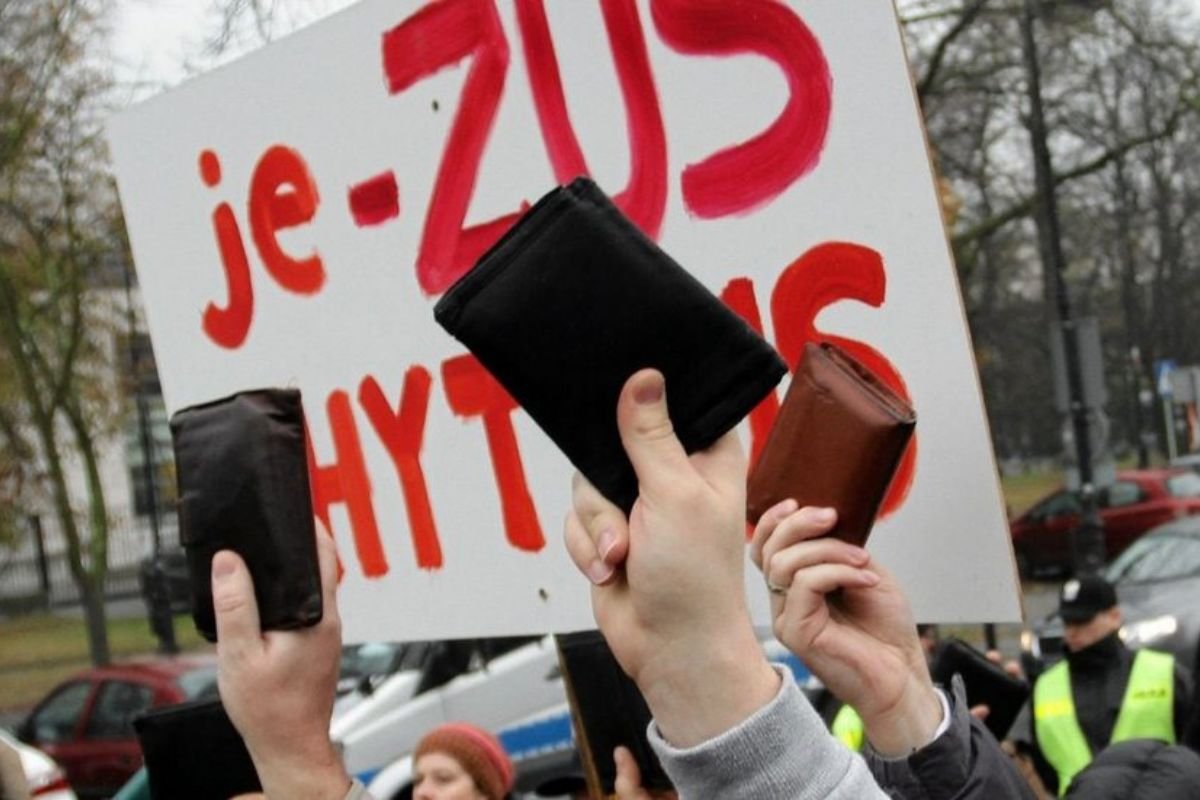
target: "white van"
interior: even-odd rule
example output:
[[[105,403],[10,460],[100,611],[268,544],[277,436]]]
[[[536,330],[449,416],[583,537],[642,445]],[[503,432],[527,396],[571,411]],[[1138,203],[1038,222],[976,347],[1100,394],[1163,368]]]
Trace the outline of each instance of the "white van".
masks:
[[[427,731],[447,721],[469,721],[494,732],[566,703],[553,637],[418,643],[404,658],[414,666],[397,671],[373,688],[366,685],[338,699],[330,735],[341,751],[347,770],[368,784],[382,768],[408,755]],[[385,800],[392,795],[377,795],[378,800]]]
[[[340,750],[348,770],[365,784],[377,800],[407,799],[411,782],[411,753],[424,733],[445,722],[468,721],[495,733],[516,765],[518,793],[529,792],[550,779],[579,772],[569,711],[554,638],[415,642],[404,655],[402,668],[374,686],[368,681],[338,700],[330,735]],[[767,634],[762,642],[769,659],[789,666],[802,687],[812,685],[810,674],[798,660]]]

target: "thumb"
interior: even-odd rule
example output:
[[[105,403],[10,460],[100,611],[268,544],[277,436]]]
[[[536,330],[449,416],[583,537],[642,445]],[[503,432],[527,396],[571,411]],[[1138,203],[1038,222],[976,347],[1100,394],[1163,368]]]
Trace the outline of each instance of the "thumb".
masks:
[[[241,557],[232,551],[224,550],[214,554],[212,565],[212,594],[220,654],[235,655],[261,646],[261,634],[258,609],[252,579]]]
[[[624,746],[617,746],[614,751],[614,758],[616,769],[614,789],[617,800],[638,800],[646,796],[642,790],[640,770],[638,765],[630,750]]]
[[[646,495],[687,475],[691,470],[685,451],[675,434],[669,415],[665,392],[665,380],[658,370],[645,369],[636,373],[627,380],[618,399],[617,417],[618,427],[624,448],[637,475],[641,494]]]

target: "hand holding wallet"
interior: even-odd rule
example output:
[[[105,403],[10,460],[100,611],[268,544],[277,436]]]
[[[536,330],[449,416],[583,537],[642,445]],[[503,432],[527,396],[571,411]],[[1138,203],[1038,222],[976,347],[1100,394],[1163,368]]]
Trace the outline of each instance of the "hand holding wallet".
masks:
[[[688,453],[705,449],[738,423],[786,374],[786,366],[772,347],[713,294],[644,235],[589,179],[581,178],[546,195],[443,296],[434,309],[437,322],[463,343],[510,393],[599,491],[628,513],[637,497],[637,479],[620,441],[614,409],[625,380],[641,368],[657,368],[665,376],[671,423]]]
[[[754,524],[775,504],[792,497],[802,506],[834,507],[839,519],[830,534],[861,547],[866,541],[880,505],[915,426],[915,414],[909,405],[871,372],[835,345],[808,343],[748,484],[747,520]]]
[[[217,551],[230,548],[243,558],[252,576],[262,629],[291,629],[318,624],[322,614],[322,601],[308,473],[303,412],[299,391],[287,389],[249,391],[177,412],[171,419],[179,492],[180,537],[188,558],[195,626],[205,638],[215,643],[217,636],[211,591],[211,560]]]

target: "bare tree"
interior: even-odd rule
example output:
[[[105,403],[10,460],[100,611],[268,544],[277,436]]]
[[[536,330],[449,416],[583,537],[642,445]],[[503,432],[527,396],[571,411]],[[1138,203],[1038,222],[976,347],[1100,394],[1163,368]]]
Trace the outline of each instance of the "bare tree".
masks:
[[[205,38],[203,50],[188,66],[194,71],[205,69],[212,65],[252,50],[313,22],[340,8],[350,4],[353,0],[210,0],[211,30]]]
[[[1200,192],[1195,169],[1198,113],[1196,30],[1187,6],[1177,0],[1034,0],[1039,13],[1037,30],[1043,77],[1043,90],[1070,283],[1078,310],[1102,318],[1111,375],[1123,375],[1133,346],[1143,356],[1139,367],[1148,370],[1155,356],[1185,357],[1197,347],[1186,334],[1187,302],[1195,299],[1194,199]],[[1027,126],[1027,76],[1017,28],[1024,0],[900,0],[927,128],[940,168],[962,204],[951,235],[998,449],[1002,452],[1057,451],[1059,422],[1049,399],[1048,329],[1051,287],[1044,279],[1033,215],[1037,206]],[[1144,380],[1124,381],[1135,388],[1116,392],[1116,406],[1126,407]]]
[[[6,402],[0,427],[14,452],[36,456],[53,512],[66,543],[70,571],[83,599],[92,661],[99,664],[109,660],[103,591],[107,571],[109,519],[99,467],[98,445],[113,423],[115,409],[104,351],[104,316],[90,281],[113,251],[115,202],[101,138],[100,121],[107,83],[88,47],[97,40],[106,5],[100,0],[0,0],[0,199],[0,359],[7,371],[3,386],[14,400]],[[78,459],[84,478],[84,491],[73,490],[67,472],[71,459]]]

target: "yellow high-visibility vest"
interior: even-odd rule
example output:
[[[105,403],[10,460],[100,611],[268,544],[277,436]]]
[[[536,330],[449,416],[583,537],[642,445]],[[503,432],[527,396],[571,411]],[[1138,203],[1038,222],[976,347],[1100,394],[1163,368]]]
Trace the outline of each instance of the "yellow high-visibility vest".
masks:
[[[863,721],[856,711],[850,705],[843,705],[839,710],[832,723],[831,732],[850,749],[855,752],[862,752],[865,736]]]
[[[1073,777],[1090,763],[1094,755],[1079,724],[1074,705],[1068,664],[1064,659],[1040,676],[1034,688],[1033,708],[1036,737],[1042,754],[1058,774],[1060,796],[1065,794]],[[1173,711],[1174,659],[1172,655],[1148,650],[1139,650],[1136,654],[1120,710],[1109,744],[1135,739],[1155,739],[1171,744],[1175,743]]]

